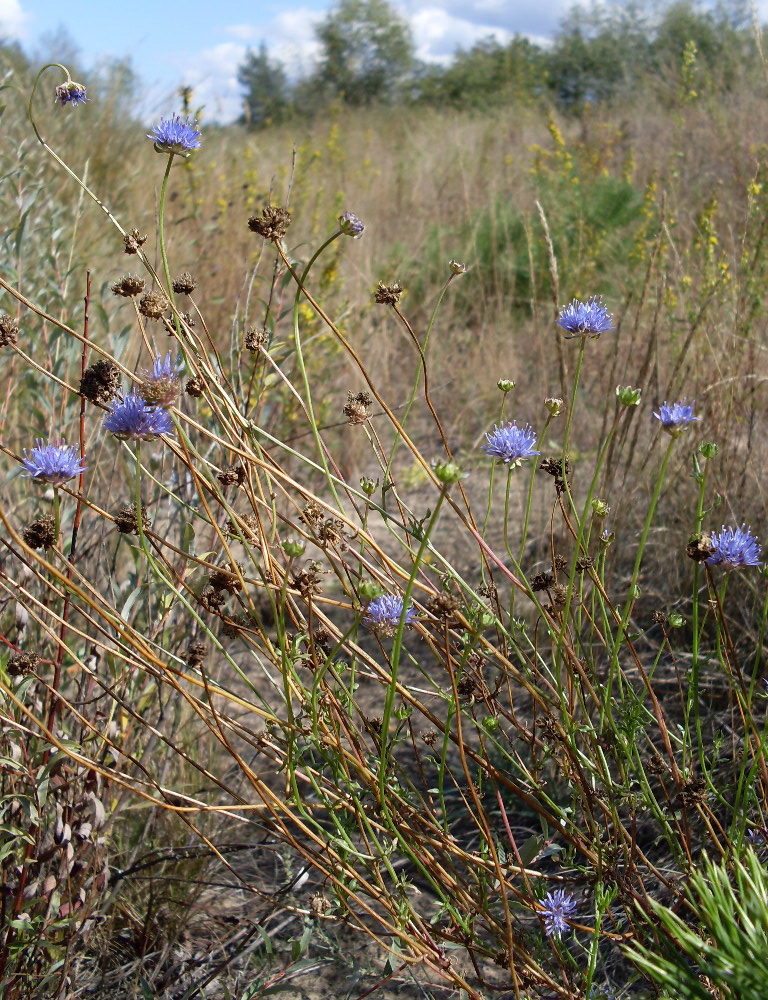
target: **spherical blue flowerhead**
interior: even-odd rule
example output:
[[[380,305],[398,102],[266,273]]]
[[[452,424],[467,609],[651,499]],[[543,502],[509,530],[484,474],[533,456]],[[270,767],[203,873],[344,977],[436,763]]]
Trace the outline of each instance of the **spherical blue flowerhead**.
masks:
[[[514,421],[502,426],[495,426],[493,431],[486,433],[487,444],[482,448],[486,453],[513,467],[521,466],[523,460],[539,455],[539,451],[535,450],[536,443],[536,432],[528,425],[520,429]]]
[[[169,414],[163,409],[149,404],[139,393],[129,393],[122,401],[113,404],[103,422],[104,428],[121,440],[131,439],[136,440],[149,440],[163,434],[174,434],[174,424]]]
[[[403,619],[404,602],[402,597],[387,595],[383,595],[370,601],[362,620],[364,625],[379,636],[388,637],[396,634]],[[404,624],[409,625],[413,624],[415,613],[414,607],[410,604],[405,611]]]
[[[652,415],[661,421],[662,429],[674,437],[679,436],[691,422],[702,419],[693,415],[694,400],[691,404],[681,401],[670,405],[665,401],[660,407],[659,412]]]
[[[363,234],[364,230],[364,225],[358,216],[350,212],[344,212],[338,219],[340,229],[343,234],[359,240]]]
[[[571,303],[560,310],[557,324],[567,332],[567,340],[573,337],[589,335],[595,339],[603,333],[614,329],[612,315],[608,313],[603,300],[601,296],[592,296],[584,303],[577,299],[573,299]]]
[[[157,151],[185,155],[199,148],[201,133],[196,127],[197,123],[188,118],[183,118],[175,112],[169,119],[161,118],[160,123],[153,126],[152,132],[146,135],[154,142]]]
[[[723,526],[721,532],[713,533],[711,537],[712,553],[706,560],[709,565],[719,565],[728,570],[761,566],[761,547],[757,537],[752,535],[747,526],[743,524],[738,528],[734,528]]]
[[[89,100],[86,95],[86,88],[80,84],[70,80],[68,82],[57,87],[55,93],[55,100],[62,106],[69,104],[74,107],[79,104],[88,102]]]
[[[79,475],[86,468],[77,448],[73,446],[68,447],[62,442],[47,445],[42,439],[37,439],[36,445],[29,454],[25,448],[22,463],[26,470],[26,477],[32,478],[36,482],[59,486]]]
[[[548,937],[552,936],[559,938],[567,928],[567,920],[577,908],[577,904],[572,895],[562,890],[547,893],[542,903],[541,913],[544,918],[545,933]]]

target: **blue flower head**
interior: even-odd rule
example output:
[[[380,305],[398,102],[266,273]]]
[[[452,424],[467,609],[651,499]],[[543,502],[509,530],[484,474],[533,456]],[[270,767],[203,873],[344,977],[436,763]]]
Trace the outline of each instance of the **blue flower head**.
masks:
[[[535,450],[536,443],[536,434],[528,424],[521,428],[514,421],[502,426],[495,426],[493,431],[486,433],[487,444],[482,448],[487,454],[500,460],[512,468],[520,466],[523,460],[539,455],[539,451]]]
[[[687,404],[684,400],[670,405],[665,401],[660,407],[659,412],[652,415],[661,421],[662,429],[674,437],[679,436],[689,424],[702,418],[693,415],[693,403]]]
[[[138,392],[148,405],[166,407],[172,405],[177,399],[180,389],[179,375],[183,367],[183,362],[174,362],[170,350],[164,358],[156,358],[153,362],[152,372],[145,371],[143,381]]]
[[[67,447],[64,442],[46,444],[42,439],[37,439],[36,445],[29,454],[25,448],[22,463],[26,470],[26,477],[32,478],[36,482],[60,486],[77,476],[86,468],[79,454],[79,450],[74,446]]]
[[[361,238],[365,228],[363,223],[358,216],[350,212],[346,212],[339,216],[338,222],[342,233],[355,239]]]
[[[612,315],[608,313],[603,300],[601,296],[592,296],[584,303],[577,299],[573,299],[571,303],[560,310],[557,324],[567,332],[566,340],[575,337],[588,335],[595,338],[614,329]]]
[[[396,634],[403,619],[404,602],[402,597],[386,595],[373,598],[368,605],[362,620],[364,625],[379,636],[390,637]],[[404,624],[409,625],[413,624],[415,613],[414,607],[410,604],[405,611]]]
[[[758,540],[743,523],[740,528],[734,528],[723,526],[721,531],[711,535],[712,554],[706,560],[709,565],[721,565],[725,570],[739,569],[745,567],[756,567],[761,565],[761,547]]]
[[[174,425],[170,416],[164,409],[148,404],[139,393],[129,393],[122,401],[113,404],[103,422],[104,428],[121,440],[131,439],[136,440],[149,440],[164,434],[169,435],[174,433]]]
[[[577,908],[577,904],[571,895],[562,890],[547,893],[541,904],[541,913],[543,917],[546,936],[559,938],[567,928],[567,920]]]
[[[89,102],[89,100],[86,95],[86,88],[80,84],[70,80],[63,84],[57,87],[55,93],[55,100],[62,106],[69,104],[74,107],[79,104]]]
[[[146,135],[154,142],[155,147],[158,151],[183,155],[189,154],[200,147],[201,132],[196,128],[197,122],[174,113],[169,119],[161,118],[160,123],[153,126],[152,132]]]

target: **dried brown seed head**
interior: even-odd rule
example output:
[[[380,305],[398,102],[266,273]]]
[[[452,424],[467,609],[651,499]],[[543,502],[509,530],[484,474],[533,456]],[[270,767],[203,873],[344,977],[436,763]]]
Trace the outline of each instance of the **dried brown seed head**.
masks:
[[[162,317],[169,304],[168,300],[164,293],[157,290],[153,290],[142,296],[139,305],[139,311],[146,317],[152,319],[158,319]]]
[[[16,320],[8,314],[2,314],[0,317],[0,346],[9,346],[17,343],[19,334],[19,326]]]
[[[384,285],[380,280],[374,294],[374,299],[376,303],[390,305],[394,306],[399,302],[403,292],[402,286],[397,282],[390,285]]]
[[[55,518],[53,514],[49,513],[39,517],[23,529],[22,536],[26,544],[35,549],[48,549],[53,547],[56,541],[55,530]]]
[[[145,284],[145,280],[139,276],[128,272],[110,286],[114,295],[125,297],[132,297],[138,295],[144,290]]]
[[[259,235],[266,239],[275,241],[284,237],[291,223],[291,214],[287,209],[276,206],[266,206],[262,211],[261,216],[252,216],[248,221],[248,228]]]
[[[175,278],[172,283],[172,288],[175,294],[191,294],[197,286],[197,281],[189,271],[184,271]]]

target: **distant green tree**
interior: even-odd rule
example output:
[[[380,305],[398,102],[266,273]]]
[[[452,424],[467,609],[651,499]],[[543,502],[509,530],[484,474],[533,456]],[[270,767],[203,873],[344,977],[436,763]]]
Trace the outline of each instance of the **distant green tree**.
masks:
[[[404,86],[415,65],[412,39],[409,27],[386,0],[340,0],[315,30],[321,46],[321,56],[315,81],[330,97],[338,97],[350,105],[365,105],[375,101],[394,103],[402,96]]]
[[[634,83],[638,76],[648,66],[652,50],[651,39],[652,29],[646,12],[636,4],[614,7],[592,1],[591,7],[573,6],[563,20],[547,58],[548,84],[560,105],[569,109],[579,110],[586,102],[595,103],[611,98]]]
[[[541,48],[523,37],[517,36],[506,45],[502,45],[493,38],[482,40],[468,50],[459,50],[448,67],[431,67],[425,70],[415,87],[418,100],[433,103],[444,103],[463,108],[484,108],[493,104],[525,100],[542,93],[544,88],[545,56]]]
[[[738,74],[753,57],[754,47],[752,43],[749,13],[743,4],[733,4],[728,8],[721,6],[714,8],[704,8],[687,0],[679,0],[665,9],[658,24],[654,40],[654,60],[659,73],[666,76],[671,72],[678,76],[686,51],[692,43],[695,48],[697,64],[707,86],[720,90],[732,87]]]
[[[249,49],[243,62],[238,69],[238,81],[244,90],[244,112],[241,120],[252,128],[261,128],[270,124],[277,124],[286,118],[290,105],[288,84],[286,74],[280,62],[270,57],[263,41],[257,52]]]

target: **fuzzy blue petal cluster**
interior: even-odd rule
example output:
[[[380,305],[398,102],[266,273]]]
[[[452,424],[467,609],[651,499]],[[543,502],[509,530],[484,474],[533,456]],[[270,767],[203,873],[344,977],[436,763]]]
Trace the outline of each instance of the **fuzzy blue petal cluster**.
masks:
[[[104,428],[121,440],[131,439],[136,440],[149,440],[161,435],[174,434],[174,425],[170,416],[164,409],[149,404],[137,393],[130,393],[121,401],[113,404],[103,422]]]
[[[561,309],[556,323],[567,332],[568,338],[588,335],[595,338],[614,329],[612,315],[608,313],[607,309],[601,296],[592,296],[584,303],[577,299],[573,299],[571,303]]]
[[[702,419],[692,413],[695,400],[688,404],[684,400],[670,405],[665,401],[660,407],[659,411],[653,414],[661,423],[662,429],[673,436],[679,436],[690,423]]]
[[[567,920],[576,910],[577,904],[572,895],[567,893],[563,889],[547,893],[542,903],[541,913],[544,918],[545,933],[548,937],[552,936],[559,938],[567,928]]]
[[[55,100],[62,106],[69,104],[74,107],[78,105],[89,101],[86,95],[86,87],[71,80],[57,87],[55,93]]]
[[[66,446],[64,442],[54,443],[46,443],[41,439],[36,439],[36,446],[28,453],[25,448],[22,462],[26,471],[26,476],[37,482],[60,486],[77,476],[86,469],[78,450],[75,446]]]
[[[394,635],[398,630],[403,619],[404,603],[403,598],[398,596],[384,595],[372,599],[368,605],[362,620],[364,625],[372,631],[380,635],[387,636]],[[415,608],[410,604],[405,611],[404,624],[409,626],[413,623],[415,615]]]
[[[728,570],[761,565],[761,547],[757,537],[752,535],[749,528],[744,523],[738,528],[734,528],[723,526],[721,532],[713,533],[711,540],[713,551],[706,561],[711,565],[719,565]]]
[[[360,218],[351,212],[345,212],[338,218],[339,226],[343,234],[351,237],[357,239],[361,237],[364,231],[364,224]]]
[[[183,118],[175,113],[169,118],[161,118],[160,123],[153,126],[152,132],[147,134],[148,138],[152,140],[159,151],[183,155],[192,152],[200,147],[201,132],[196,127],[197,123],[188,118]]]
[[[504,462],[512,467],[520,466],[522,461],[540,454],[535,448],[536,444],[536,432],[527,424],[521,428],[514,421],[505,425],[494,427],[493,431],[486,433],[487,444],[482,448],[487,454]]]
[[[170,350],[164,358],[159,357],[153,360],[152,373],[147,373],[146,377],[153,380],[170,379],[177,378],[179,374],[183,369],[183,362],[174,362]]]

